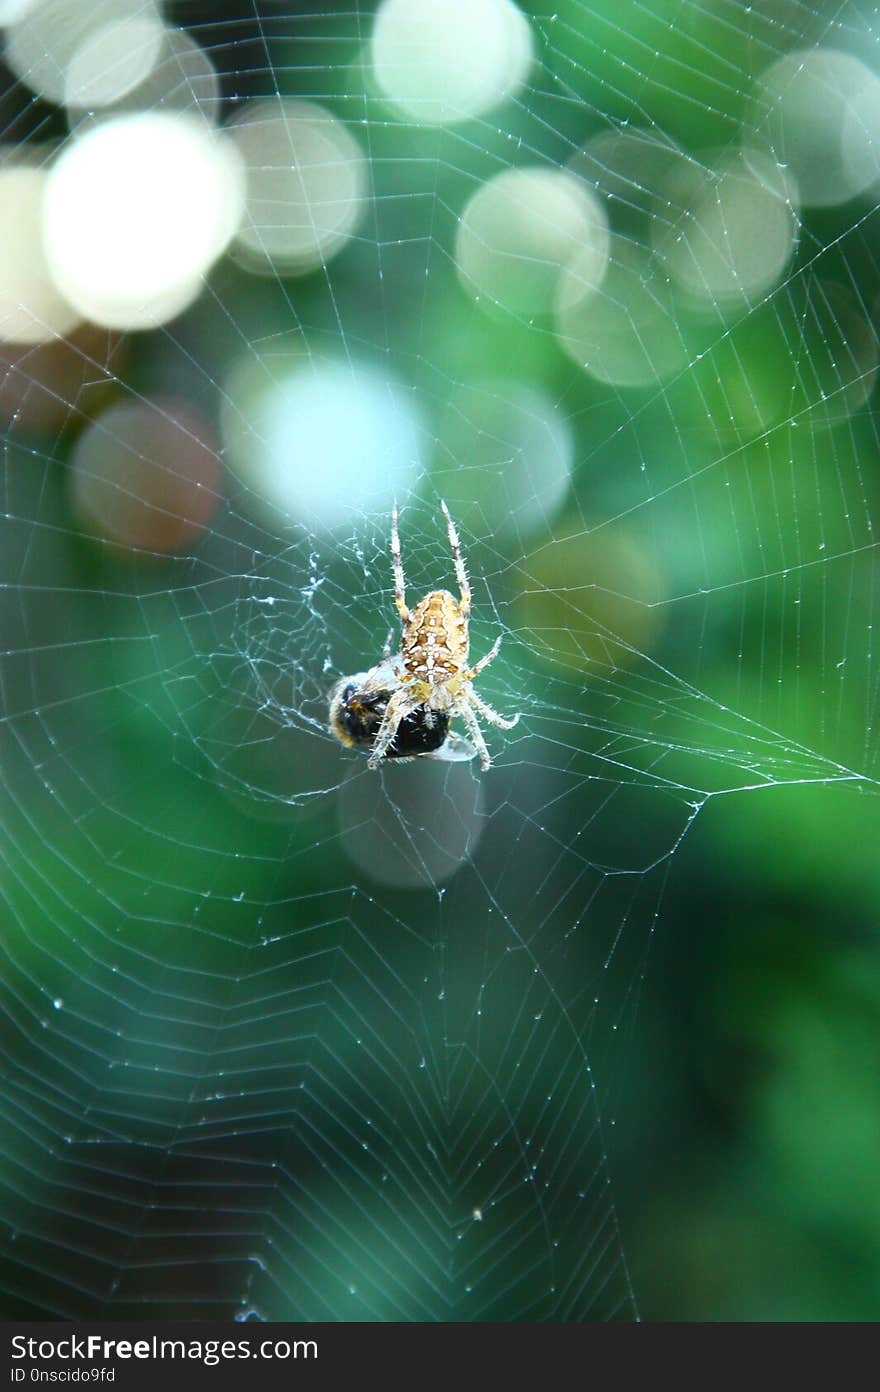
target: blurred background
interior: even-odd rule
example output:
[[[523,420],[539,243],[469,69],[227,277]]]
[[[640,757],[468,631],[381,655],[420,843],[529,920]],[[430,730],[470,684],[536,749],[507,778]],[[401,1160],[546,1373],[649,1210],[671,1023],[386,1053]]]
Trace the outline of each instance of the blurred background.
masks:
[[[370,0],[334,8],[291,0],[0,0],[0,334],[2,871],[0,875],[0,1287],[5,1317],[380,1320],[875,1319],[880,1308],[880,1022],[876,546],[880,461],[874,408],[880,303],[880,34],[868,4],[560,0],[551,8],[505,0]],[[376,664],[395,616],[388,544],[395,498],[411,601],[454,580],[439,498],[457,519],[474,590],[473,655],[504,639],[477,689],[518,727],[485,730],[494,765],[424,759],[371,772],[326,729],[332,683]]]

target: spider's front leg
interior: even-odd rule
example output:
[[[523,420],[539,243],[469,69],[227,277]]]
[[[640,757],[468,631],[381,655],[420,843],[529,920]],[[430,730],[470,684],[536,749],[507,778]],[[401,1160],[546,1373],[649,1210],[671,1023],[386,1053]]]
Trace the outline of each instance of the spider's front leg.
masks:
[[[393,740],[402,721],[422,703],[409,687],[402,687],[395,692],[388,702],[383,719],[375,739],[368,763],[368,768],[375,770]]]
[[[490,664],[498,654],[502,640],[503,635],[499,634],[492,647],[475,665],[467,674],[467,677],[470,681]]]
[[[399,520],[397,504],[395,502],[392,513],[391,542],[392,566],[395,589],[395,603],[401,622],[405,626],[409,620],[410,615],[405,598],[405,578],[402,563],[399,533]]]
[[[470,686],[467,698],[475,709],[490,723],[499,728],[509,730],[515,727],[520,718],[519,712],[511,718],[506,718],[502,716],[491,706],[479,696],[474,689]]]
[[[444,500],[440,499],[441,507],[446,520],[448,536],[453,558],[453,562],[460,591],[460,609],[463,618],[467,619],[471,611],[472,596],[464,562],[461,552],[458,532]]]

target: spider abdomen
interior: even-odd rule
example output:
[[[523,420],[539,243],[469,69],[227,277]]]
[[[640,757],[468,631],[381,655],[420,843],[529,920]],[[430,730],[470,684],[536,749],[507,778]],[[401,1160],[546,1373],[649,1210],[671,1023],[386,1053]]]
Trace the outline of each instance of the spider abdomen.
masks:
[[[460,604],[449,591],[439,590],[427,594],[411,612],[402,636],[401,655],[405,668],[412,676],[431,685],[439,685],[458,675],[466,669],[469,649],[467,622],[461,611]]]

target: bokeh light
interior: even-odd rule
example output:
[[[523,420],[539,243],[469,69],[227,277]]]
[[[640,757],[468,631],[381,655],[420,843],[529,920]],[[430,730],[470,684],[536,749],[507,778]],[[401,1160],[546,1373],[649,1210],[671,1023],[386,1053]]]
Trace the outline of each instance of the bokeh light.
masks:
[[[8,25],[23,17],[29,8],[35,4],[37,0],[0,0],[0,25]]]
[[[578,366],[600,381],[624,387],[651,386],[669,377],[686,364],[688,352],[669,289],[667,275],[654,257],[639,244],[614,236],[608,268],[598,286],[595,279],[595,260],[591,250],[568,263],[559,279],[556,306],[556,324],[559,341]]]
[[[66,335],[43,343],[0,343],[0,423],[18,432],[23,431],[58,438],[69,428],[74,428],[97,413],[119,387],[118,380],[126,362],[126,346],[118,333],[90,324],[81,324]]]
[[[574,439],[570,419],[546,391],[526,382],[498,378],[478,380],[459,386],[450,396],[438,428],[439,449],[436,485],[458,521],[481,533],[487,530],[500,538],[521,539],[550,524],[564,502],[569,489],[574,450]]]
[[[419,760],[399,766],[385,765],[380,776],[356,769],[340,786],[337,803],[342,845],[351,861],[377,883],[406,888],[422,888],[446,883],[474,854],[485,824],[483,784],[474,780],[467,763],[449,764],[441,761]]]
[[[117,104],[147,79],[158,61],[165,32],[158,18],[149,12],[145,15],[130,16],[107,24],[89,33],[75,49],[66,68],[64,88],[64,104],[69,108],[95,109]]]
[[[593,191],[573,174],[548,168],[524,167],[504,171],[481,186],[466,204],[457,230],[455,256],[462,283],[477,300],[517,313],[546,313],[551,311],[560,270],[576,257],[584,275],[589,274],[592,283],[599,284],[608,259],[608,229],[605,211]]]
[[[230,377],[224,394],[221,427],[227,459],[249,491],[241,501],[276,524],[293,522],[329,530],[356,525],[365,513],[388,512],[395,497],[402,500],[418,480],[424,453],[422,421],[413,396],[394,377],[372,366],[295,358],[287,363],[247,360]]]
[[[180,550],[190,545],[211,519],[219,504],[220,466],[212,428],[192,404],[172,399],[153,398],[117,401],[100,415],[78,439],[71,459],[71,486],[73,506],[87,527],[102,538],[130,549],[164,553]]]
[[[533,56],[532,36],[528,21],[512,0],[422,0],[383,0],[375,17],[371,46],[374,71],[380,89],[402,113],[424,124],[453,124],[477,117],[514,95],[526,80]]]
[[[75,104],[68,98],[67,114],[70,127],[75,130],[104,119],[109,115],[140,111],[176,111],[203,118],[210,124],[217,124],[220,112],[220,79],[209,53],[184,30],[168,27],[159,31],[158,48],[151,66],[134,85],[101,107],[91,108]]]
[[[133,25],[141,36],[150,22],[158,29],[162,20],[157,0],[100,0],[100,4],[85,3],[81,0],[33,0],[30,5],[6,24],[4,60],[21,81],[46,100],[62,104],[66,99],[69,70],[72,62],[104,30],[109,31],[111,47],[103,50],[111,59],[110,84],[123,80],[131,58],[127,51],[126,26]],[[135,42],[139,49],[144,41],[140,36]]]
[[[70,332],[82,316],[62,294],[52,279],[42,242],[42,229],[47,176],[43,168],[0,166],[0,342],[39,343]]]
[[[739,307],[763,296],[779,281],[795,250],[799,225],[794,181],[769,158],[746,149],[722,160],[715,169],[701,168],[698,164],[678,165],[667,183],[666,194],[670,210],[668,223],[659,219],[655,225],[655,248],[679,286],[714,311],[731,305]]]
[[[756,85],[751,115],[751,141],[766,150],[772,159],[782,162],[796,178],[801,202],[809,206],[828,206],[842,203],[864,192],[880,175],[880,77],[858,57],[835,49],[819,47],[787,53],[763,72]]]
[[[663,585],[652,556],[620,525],[587,531],[573,518],[569,527],[561,523],[553,539],[523,558],[521,587],[517,602],[517,615],[542,654],[554,664],[560,663],[580,671],[592,669],[599,673],[639,665],[662,631],[667,617],[662,606]]]
[[[622,129],[604,130],[587,142],[569,161],[569,168],[609,201],[609,210],[621,225],[632,225],[635,232],[648,236],[653,216],[665,220],[664,189],[673,171],[684,163],[699,166],[697,162],[667,136],[654,129],[636,126],[628,126]]]
[[[152,328],[172,318],[198,294],[202,279],[235,232],[243,209],[244,183],[240,161],[234,147],[191,118],[160,113],[121,117],[96,126],[67,144],[50,174],[45,207],[45,240],[50,268],[61,291],[85,316],[112,328]]]
[[[227,128],[247,172],[246,210],[234,244],[250,268],[285,274],[302,274],[322,264],[339,252],[351,235],[361,214],[366,186],[366,165],[357,142],[342,123],[318,103],[290,100],[250,102]]]

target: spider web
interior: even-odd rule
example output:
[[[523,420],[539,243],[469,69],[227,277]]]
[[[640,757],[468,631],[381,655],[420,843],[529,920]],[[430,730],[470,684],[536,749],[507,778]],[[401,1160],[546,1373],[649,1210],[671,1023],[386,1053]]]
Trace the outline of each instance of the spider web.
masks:
[[[687,190],[710,189],[718,212],[705,237],[723,253],[722,157],[753,134],[753,81],[787,54],[818,47],[880,65],[869,13],[854,6],[710,4],[526,7],[537,56],[516,93],[463,124],[424,125],[392,110],[368,77],[371,6],[332,10],[274,2],[168,6],[218,71],[220,119],[254,98],[324,102],[355,138],[370,169],[370,203],[346,249],[307,276],[259,275],[223,258],[188,311],[152,332],[88,342],[73,386],[47,389],[26,355],[4,361],[0,397],[13,401],[3,440],[3,1282],[9,1310],[44,1317],[213,1316],[241,1319],[633,1319],[641,1308],[630,1265],[635,1206],[616,1127],[651,949],[686,841],[708,820],[716,848],[759,794],[783,787],[875,792],[877,683],[873,649],[877,436],[868,401],[877,367],[876,180],[830,207],[798,204],[793,249],[776,275],[730,299],[722,265],[694,253],[704,293],[687,302],[617,249],[602,303],[619,316],[566,352],[551,316],[483,304],[457,279],[455,245],[466,203],[485,180],[516,167],[575,168],[599,194],[616,238],[701,246]],[[478,689],[517,729],[485,729],[495,767],[425,761],[372,773],[326,733],[327,692],[334,679],[376,663],[394,616],[386,507],[358,503],[336,528],[275,525],[254,506],[254,484],[228,461],[216,509],[191,546],[132,553],[89,535],[70,504],[71,456],[83,424],[111,403],[184,396],[215,423],[240,411],[229,378],[236,366],[276,381],[293,352],[312,365],[330,358],[387,373],[416,405],[420,462],[400,506],[409,600],[453,581],[439,496],[457,519],[474,592],[473,653],[504,640]],[[0,115],[2,138],[48,163],[72,138],[60,112],[8,72]],[[545,471],[561,432],[570,445],[570,475],[554,493]],[[659,201],[640,160],[661,152],[676,168]],[[636,381],[608,365],[620,333]]]

